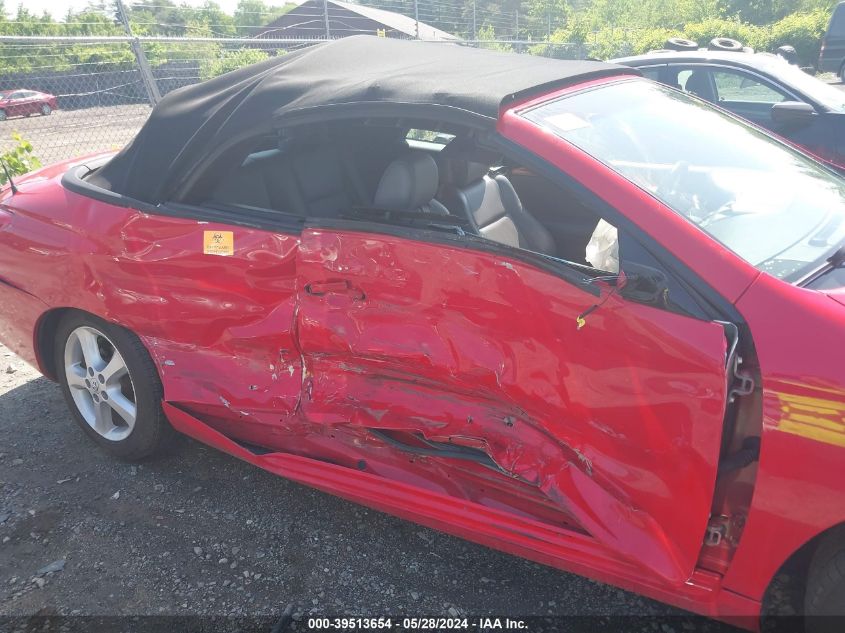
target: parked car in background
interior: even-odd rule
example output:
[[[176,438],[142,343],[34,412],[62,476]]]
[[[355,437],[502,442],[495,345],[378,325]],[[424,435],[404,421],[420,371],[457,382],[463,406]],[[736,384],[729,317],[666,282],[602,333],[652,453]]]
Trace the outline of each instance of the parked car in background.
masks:
[[[637,68],[647,77],[702,98],[777,134],[798,145],[840,170],[845,170],[845,92],[813,77],[782,57],[766,53],[751,53],[704,50],[686,51],[663,50],[613,61]]]
[[[0,91],[0,121],[16,116],[29,116],[33,114],[49,115],[58,108],[56,95],[32,90],[18,89],[12,90]]]
[[[825,35],[823,39],[817,69],[821,72],[832,72],[837,74],[844,83],[845,81],[845,1],[835,7]]]

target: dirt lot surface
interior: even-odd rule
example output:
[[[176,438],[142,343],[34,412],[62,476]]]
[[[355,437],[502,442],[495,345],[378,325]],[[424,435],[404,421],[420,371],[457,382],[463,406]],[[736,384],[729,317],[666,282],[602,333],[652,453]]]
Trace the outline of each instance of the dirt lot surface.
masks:
[[[524,616],[537,615],[684,615],[677,610],[613,588],[474,545],[294,484],[186,439],[170,456],[136,466],[119,462],[100,452],[77,428],[67,412],[59,389],[0,345],[0,615],[60,614],[111,615],[277,615],[292,604],[297,614],[420,615]],[[670,619],[657,626],[653,621],[613,620],[615,629],[652,631],[733,630],[711,622]],[[59,571],[44,572],[48,564]]]
[[[16,131],[33,145],[35,154],[44,165],[62,160],[96,152],[120,148],[130,140],[147,119],[151,110],[148,105],[128,105],[122,106],[102,107],[68,111],[58,110],[48,116],[14,117],[0,123],[0,153],[13,145],[11,134]]]

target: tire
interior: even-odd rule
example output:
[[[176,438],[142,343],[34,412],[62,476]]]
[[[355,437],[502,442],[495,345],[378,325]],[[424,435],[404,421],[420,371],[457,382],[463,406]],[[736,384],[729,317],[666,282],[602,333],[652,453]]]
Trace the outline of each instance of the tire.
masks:
[[[739,52],[743,52],[743,44],[735,39],[727,38],[714,38],[708,46],[709,50],[718,51]]]
[[[49,104],[43,104],[40,109],[42,115],[44,116],[48,116],[53,113],[52,112],[53,110]]]
[[[840,633],[845,616],[845,527],[840,527],[831,532],[813,555],[807,581],[805,600],[806,632],[811,633]]]
[[[845,64],[843,64],[843,65],[840,69],[838,74],[839,74],[840,81],[845,84]],[[1,121],[3,119],[1,118],[0,118]]]
[[[167,421],[161,406],[163,390],[155,365],[145,347],[134,333],[87,314],[74,312],[63,318],[58,327],[54,345],[56,372],[65,400],[75,420],[90,439],[111,455],[129,461],[138,461],[162,451],[175,438],[175,433]]]
[[[691,51],[698,50],[699,46],[697,42],[682,38],[670,38],[665,42],[664,47],[669,50],[680,51]]]
[[[0,109],[0,121],[5,121],[7,118],[7,114],[5,110]]]

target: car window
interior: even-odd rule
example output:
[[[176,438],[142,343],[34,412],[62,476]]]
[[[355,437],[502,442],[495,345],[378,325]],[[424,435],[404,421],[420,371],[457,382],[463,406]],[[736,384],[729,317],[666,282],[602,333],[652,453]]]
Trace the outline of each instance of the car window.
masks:
[[[652,82],[626,80],[587,90],[526,110],[524,116],[592,155],[762,271],[795,283],[820,265],[845,242],[845,181],[816,161],[755,128],[701,102]]]
[[[837,86],[829,84],[809,74],[798,67],[788,63],[781,58],[772,56],[761,58],[767,73],[777,78],[779,82],[805,95],[812,100],[833,111],[841,113],[845,112],[845,92]]]
[[[701,98],[712,102],[716,100],[712,79],[709,69],[702,67],[675,69],[676,75],[675,87],[685,92],[693,94]]]
[[[408,140],[423,141],[441,145],[445,145],[455,138],[454,134],[450,134],[443,132],[413,128],[408,131],[406,138]]]
[[[642,73],[645,78],[656,81],[659,80],[660,75],[661,67],[644,67],[638,68]]]
[[[715,84],[718,101],[773,104],[789,100],[788,96],[765,83],[746,73],[723,70],[713,70],[711,74]]]

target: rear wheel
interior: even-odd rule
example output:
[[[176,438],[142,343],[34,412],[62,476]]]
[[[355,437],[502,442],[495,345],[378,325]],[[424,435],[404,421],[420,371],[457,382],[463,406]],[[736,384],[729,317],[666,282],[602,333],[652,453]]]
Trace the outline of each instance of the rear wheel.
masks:
[[[58,327],[54,355],[59,365],[56,372],[66,401],[75,420],[87,435],[102,448],[116,457],[129,460],[139,460],[154,454],[170,440],[173,432],[167,421],[161,408],[162,388],[154,363],[138,337],[127,330],[82,313],[73,313],[64,319]]]
[[[842,64],[844,65],[840,68],[839,75],[840,81],[845,84],[845,64]]]
[[[5,110],[0,109],[0,121],[5,121],[7,118],[7,114]]]
[[[43,104],[40,109],[42,115],[47,116],[51,114],[53,110],[49,104]]]
[[[805,628],[808,633],[840,633],[845,611],[845,527],[840,527],[829,534],[813,555],[806,587],[805,612],[807,619]]]

